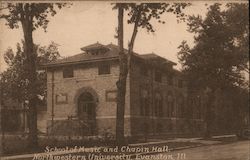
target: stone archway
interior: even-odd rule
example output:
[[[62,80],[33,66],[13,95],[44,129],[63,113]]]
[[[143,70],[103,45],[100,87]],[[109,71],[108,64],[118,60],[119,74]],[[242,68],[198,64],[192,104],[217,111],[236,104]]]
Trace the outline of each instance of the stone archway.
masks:
[[[98,100],[96,92],[91,88],[81,88],[77,93],[75,98],[75,102],[77,107],[77,115],[80,122],[82,135],[94,135],[96,132],[96,109]]]
[[[78,89],[75,95],[74,99],[74,103],[77,104],[78,102],[78,100],[82,93],[88,92],[89,93],[93,96],[94,101],[98,104],[99,99],[98,101],[98,95],[94,89],[90,87],[83,87],[79,89]]]

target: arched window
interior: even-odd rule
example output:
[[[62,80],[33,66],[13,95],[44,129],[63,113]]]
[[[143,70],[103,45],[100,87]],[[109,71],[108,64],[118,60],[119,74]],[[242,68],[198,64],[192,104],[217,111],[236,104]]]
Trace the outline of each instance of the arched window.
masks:
[[[192,104],[193,114],[193,118],[198,119],[201,117],[201,99],[200,95],[194,95],[192,99],[193,99]]]
[[[156,129],[157,132],[160,133],[163,131],[163,125],[160,123],[158,123]]]
[[[167,95],[167,113],[168,117],[170,117],[174,116],[174,99],[173,94],[170,90]]]
[[[193,118],[195,118],[196,114],[196,110],[195,106],[196,108],[195,102],[196,104],[195,99],[195,98],[194,95],[191,99],[191,103],[190,110],[192,117]]]
[[[180,117],[184,117],[185,107],[184,101],[184,97],[181,93],[178,98],[178,103],[177,112],[177,116]]]
[[[149,110],[149,94],[147,90],[146,89],[142,89],[140,95],[140,114],[144,116],[147,115],[149,115],[150,111]]]
[[[189,95],[187,99],[187,104],[188,104],[186,108],[186,117],[190,119],[194,118],[194,113],[195,115],[194,110],[194,96],[193,95]]]
[[[155,96],[155,115],[158,116],[162,116],[163,114],[163,108],[162,97],[160,93],[156,93]]]
[[[201,110],[202,105],[201,101],[201,97],[202,96],[198,95],[196,97],[196,104],[197,114],[196,118],[200,119],[202,116],[201,117],[202,113],[202,108]]]

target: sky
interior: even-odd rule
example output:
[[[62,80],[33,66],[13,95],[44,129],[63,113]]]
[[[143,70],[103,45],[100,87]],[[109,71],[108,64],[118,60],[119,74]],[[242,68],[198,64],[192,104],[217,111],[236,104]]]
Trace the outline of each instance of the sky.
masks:
[[[72,2],[72,6],[59,10],[54,17],[50,17],[47,32],[42,29],[35,30],[33,34],[34,43],[43,46],[50,44],[52,41],[58,44],[58,48],[61,56],[65,57],[81,53],[81,47],[98,42],[105,45],[110,43],[117,44],[117,40],[114,36],[117,25],[117,10],[112,10],[111,2],[98,2],[83,1],[79,2]],[[152,23],[156,31],[155,33],[147,33],[147,31],[142,29],[139,30],[137,35],[134,47],[134,51],[140,54],[150,53],[154,53],[178,64],[175,68],[180,69],[181,66],[178,62],[177,54],[179,46],[183,40],[186,40],[192,47],[194,34],[187,32],[187,26],[185,22],[177,23],[175,15],[168,13],[161,16],[166,23],[162,24],[153,21]],[[3,54],[9,48],[16,49],[16,43],[21,42],[23,35],[21,26],[17,29],[11,29],[5,25],[6,21],[0,18],[0,72],[6,69],[6,64],[4,63]],[[205,4],[205,2],[197,1],[192,3],[192,6],[185,9],[185,13],[191,15],[196,15],[198,14],[204,17],[207,11]],[[124,20],[124,45],[126,48],[132,33],[132,25],[128,25]]]

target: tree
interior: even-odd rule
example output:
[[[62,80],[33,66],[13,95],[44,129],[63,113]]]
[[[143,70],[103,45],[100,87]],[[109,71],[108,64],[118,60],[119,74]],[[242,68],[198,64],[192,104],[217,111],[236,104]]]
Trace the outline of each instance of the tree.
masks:
[[[30,147],[35,147],[38,145],[37,136],[37,112],[36,108],[37,98],[37,89],[36,85],[37,81],[36,72],[36,59],[35,61],[36,56],[34,50],[33,35],[33,31],[40,27],[41,27],[46,31],[47,26],[49,22],[48,15],[54,16],[57,12],[56,11],[56,7],[60,9],[66,5],[65,3],[8,3],[6,7],[0,9],[7,9],[8,14],[4,14],[0,15],[0,18],[6,19],[8,25],[11,29],[18,28],[20,22],[21,24],[24,36],[24,43],[25,41],[24,52],[26,57],[28,80],[27,79],[28,87],[27,91],[28,95],[30,121],[29,144]]]
[[[167,12],[175,14],[179,20],[183,20],[185,18],[185,14],[181,11],[190,4],[184,3],[176,3],[172,4],[162,3],[142,3],[138,4],[132,3],[117,3],[114,8],[118,10],[118,34],[117,39],[118,37],[119,57],[119,68],[120,70],[119,79],[117,82],[117,91],[118,89],[117,98],[117,108],[116,131],[116,141],[120,144],[124,144],[124,117],[125,105],[126,85],[126,81],[128,73],[129,73],[131,57],[133,53],[133,50],[136,37],[139,28],[143,28],[150,32],[155,32],[152,23],[152,19],[158,20],[159,23],[166,23],[160,20],[162,14]],[[129,50],[125,51],[123,46],[123,27],[124,11],[126,11],[128,15],[128,19],[127,23],[133,25],[133,31],[130,40],[128,44],[128,49]]]
[[[28,79],[27,66],[26,59],[24,51],[24,42],[22,42],[22,48],[20,43],[17,43],[16,49],[16,53],[14,53],[13,49],[9,48],[7,50],[4,55],[4,59],[6,63],[8,66],[7,70],[1,73],[0,75],[3,95],[3,99],[9,99],[17,100],[19,104],[24,103],[28,100],[28,82],[27,84]],[[54,61],[60,57],[57,46],[59,46],[55,43],[53,42],[47,46],[43,46],[35,45],[34,49],[36,54],[36,64],[37,68],[40,64],[51,62]],[[39,72],[36,72],[37,81],[36,86],[37,90],[37,94],[38,100],[39,100],[44,103],[46,102],[46,92],[47,88],[46,83],[47,76],[45,71],[40,70]]]
[[[24,51],[24,41],[21,44],[17,43],[16,53],[10,48],[8,48],[4,55],[4,59],[9,68],[0,74],[1,99],[0,104],[5,104],[4,100],[12,100],[21,104],[26,104],[28,97],[28,82],[27,84],[28,78],[27,67],[27,63],[25,63],[26,59]],[[38,66],[43,63],[48,63],[60,58],[60,55],[57,48],[58,45],[53,42],[47,46],[43,46],[35,45],[34,49],[37,55],[36,60],[36,65]],[[37,91],[37,103],[42,104],[42,105],[46,104],[47,84],[46,85],[47,76],[46,71],[41,70],[36,73],[37,81],[36,87]],[[7,124],[3,122],[1,128],[3,132],[2,139],[2,148],[4,148],[4,131],[3,131]],[[4,117],[9,115],[4,115],[4,111],[0,115]],[[22,48],[21,45],[22,44]]]
[[[201,16],[190,16],[188,20],[188,31],[196,34],[194,38],[195,44],[193,48],[190,48],[184,40],[179,47],[180,50],[178,56],[183,68],[183,70],[189,83],[188,84],[189,90],[193,92],[205,91],[207,95],[207,100],[205,118],[206,126],[206,137],[211,137],[211,128],[215,96],[215,92],[219,90],[241,87],[244,85],[244,76],[241,71],[248,71],[249,59],[249,37],[248,4],[244,3],[240,4],[232,3],[234,4],[227,4],[225,10],[221,10],[221,4],[216,3],[208,8],[208,12],[204,20]]]

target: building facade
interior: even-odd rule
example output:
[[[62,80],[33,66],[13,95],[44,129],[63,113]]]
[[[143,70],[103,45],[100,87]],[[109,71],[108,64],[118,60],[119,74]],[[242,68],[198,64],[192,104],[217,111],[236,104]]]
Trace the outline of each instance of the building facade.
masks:
[[[116,96],[117,90],[116,83],[119,77],[119,66],[118,47],[112,44],[104,45],[97,43],[81,48],[82,53],[47,64],[42,65],[47,69],[47,125],[48,133],[64,135],[70,134],[77,135],[103,135],[108,133],[115,134],[116,114]],[[131,68],[127,78],[125,111],[125,135],[127,136],[160,135],[180,135],[192,133],[192,130],[196,130],[196,133],[202,132],[203,128],[202,111],[201,106],[202,100],[198,98],[193,102],[192,106],[199,106],[196,108],[189,106],[186,83],[182,76],[181,72],[174,69],[174,63],[153,53],[147,54],[141,54],[133,53],[131,57]]]

